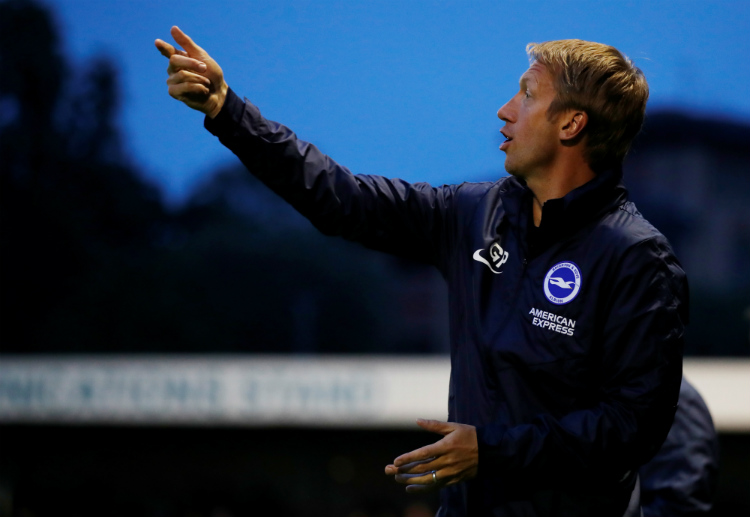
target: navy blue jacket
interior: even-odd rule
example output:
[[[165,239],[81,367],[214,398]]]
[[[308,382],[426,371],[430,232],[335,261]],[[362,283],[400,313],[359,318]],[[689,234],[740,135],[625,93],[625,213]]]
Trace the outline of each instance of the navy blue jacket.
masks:
[[[449,420],[476,426],[479,445],[478,475],[474,480],[442,489],[440,516],[622,516],[627,506],[639,467],[658,451],[672,423],[680,384],[683,329],[687,318],[687,287],[685,276],[666,239],[637,212],[620,181],[620,171],[607,171],[563,198],[545,203],[540,229],[531,228],[531,191],[513,176],[493,182],[434,187],[375,176],[354,175],[282,125],[263,118],[256,107],[230,93],[220,114],[204,123],[261,180],[290,203],[325,234],[339,235],[376,249],[434,264],[449,282],[451,369]]]

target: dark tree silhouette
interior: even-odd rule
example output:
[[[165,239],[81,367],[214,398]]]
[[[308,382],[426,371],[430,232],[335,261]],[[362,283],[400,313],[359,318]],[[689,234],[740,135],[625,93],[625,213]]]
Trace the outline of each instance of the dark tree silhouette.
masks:
[[[0,240],[3,254],[0,266],[2,313],[2,350],[19,352],[53,350],[66,340],[62,335],[52,335],[52,320],[64,319],[70,297],[87,288],[91,275],[117,255],[120,260],[140,253],[149,240],[151,229],[164,213],[157,192],[142,181],[127,164],[122,164],[121,142],[114,126],[118,95],[114,70],[97,62],[78,79],[72,74],[59,50],[59,39],[49,12],[32,2],[15,0],[0,3],[0,61],[9,79],[0,85]],[[66,84],[70,91],[81,92],[73,99],[65,96]]]
[[[11,81],[0,82],[0,182],[0,238],[2,243],[0,351],[18,353],[38,352],[383,352],[444,351],[443,308],[431,298],[424,302],[428,316],[408,306],[416,302],[402,292],[440,289],[437,274],[427,277],[401,262],[350,243],[323,236],[239,166],[220,171],[198,189],[184,207],[171,213],[165,210],[157,190],[146,184],[125,155],[117,123],[119,100],[117,72],[104,57],[98,57],[79,70],[67,63],[59,51],[59,37],[49,12],[30,1],[14,0],[0,3],[0,63]],[[412,325],[410,314],[422,314]]]

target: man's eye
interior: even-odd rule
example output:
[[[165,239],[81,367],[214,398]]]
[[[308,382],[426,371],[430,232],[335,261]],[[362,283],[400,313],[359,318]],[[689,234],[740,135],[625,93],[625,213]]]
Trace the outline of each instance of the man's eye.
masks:
[[[525,90],[524,94],[526,98],[530,98],[531,96],[530,92],[527,88],[527,90]]]

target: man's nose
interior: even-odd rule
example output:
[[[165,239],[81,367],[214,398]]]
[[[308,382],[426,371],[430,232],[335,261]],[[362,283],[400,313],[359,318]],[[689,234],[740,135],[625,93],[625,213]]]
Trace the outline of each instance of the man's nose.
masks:
[[[512,102],[512,98],[504,105],[498,110],[497,114],[498,118],[506,122],[510,122],[512,117],[512,108],[511,104]]]

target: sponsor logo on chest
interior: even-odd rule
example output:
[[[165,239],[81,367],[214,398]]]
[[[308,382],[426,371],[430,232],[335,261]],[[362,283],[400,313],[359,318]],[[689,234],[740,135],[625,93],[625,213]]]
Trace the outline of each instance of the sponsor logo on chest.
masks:
[[[551,267],[544,278],[543,291],[547,300],[556,305],[563,305],[572,301],[579,293],[582,283],[582,278],[580,270],[576,264],[570,261],[562,261]],[[573,336],[575,332],[576,320],[547,311],[532,307],[528,314],[532,317],[531,323],[535,326],[568,336]]]
[[[576,320],[571,319],[549,312],[532,307],[529,313],[533,318],[531,323],[535,326],[569,336],[573,336],[575,330]]]

